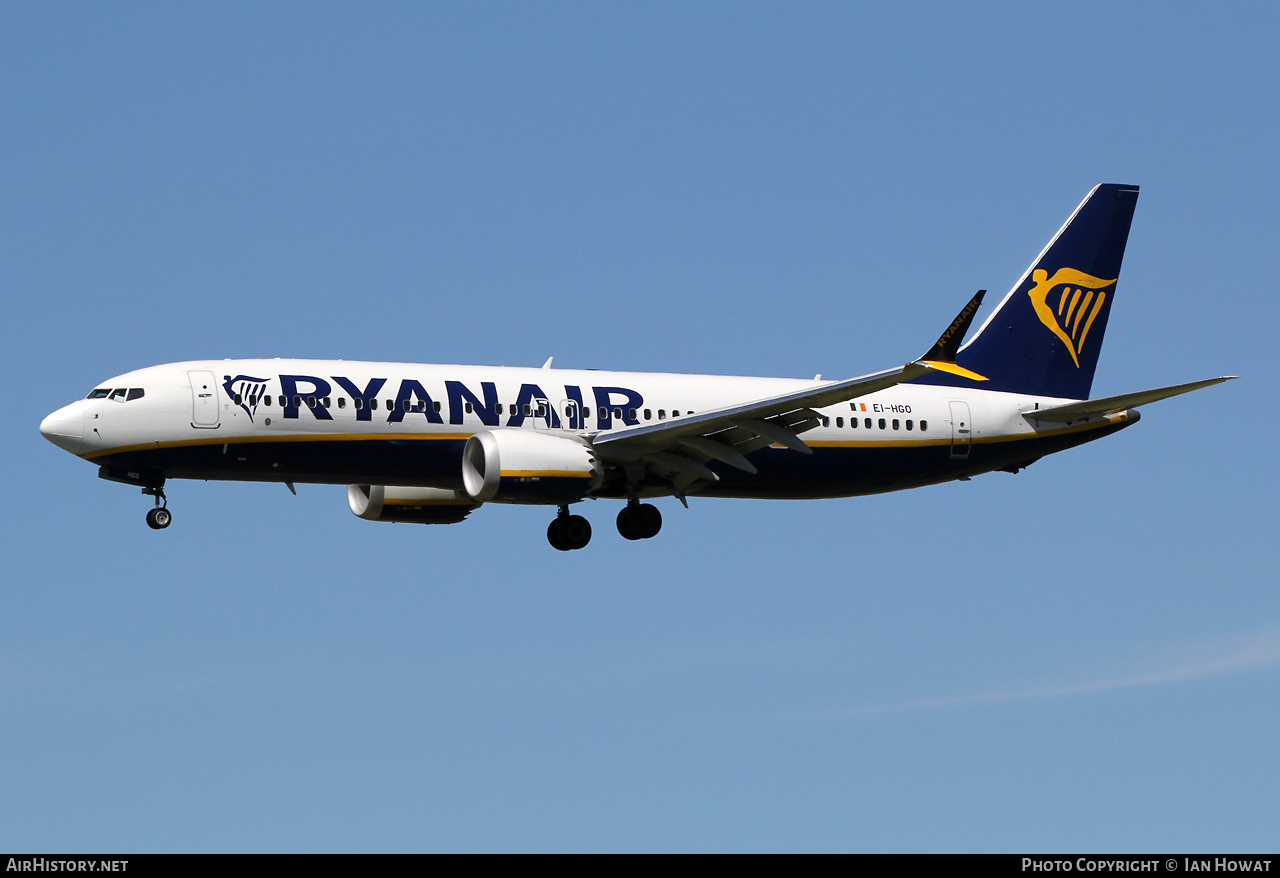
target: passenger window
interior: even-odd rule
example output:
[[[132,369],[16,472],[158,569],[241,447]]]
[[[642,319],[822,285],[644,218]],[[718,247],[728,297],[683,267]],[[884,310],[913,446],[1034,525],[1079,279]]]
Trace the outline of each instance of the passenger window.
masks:
[[[843,417],[836,417],[836,428],[843,428],[844,424],[844,420]]]
[[[437,413],[441,412],[442,405],[440,401],[433,401],[433,410]]]
[[[503,414],[503,405],[500,403],[495,403],[495,413],[499,415]]]
[[[672,412],[672,416],[673,418],[677,418],[681,415],[680,414],[679,410],[673,410]]]
[[[239,405],[243,404],[242,396],[240,393],[236,393],[233,397],[234,404]]]
[[[127,400],[130,401],[141,398],[146,394],[143,388],[130,388],[128,392]]]
[[[331,407],[331,397],[325,397],[321,400],[323,405],[326,409]]]
[[[98,399],[105,398],[110,394],[111,390],[108,388],[100,388],[92,391],[87,397],[87,399]]]
[[[850,426],[853,430],[857,428],[859,423],[858,418],[854,417],[850,417]]]
[[[659,409],[658,412],[658,419],[662,420],[666,418],[665,410]]]
[[[905,426],[907,431],[912,431],[913,427],[913,420],[909,419],[905,421]]]
[[[394,411],[394,401],[390,399],[386,399],[385,404],[386,410],[390,411]]]
[[[898,419],[893,419],[892,424],[892,429],[896,431],[899,430],[900,423]]]
[[[628,420],[637,420],[637,410],[633,408],[628,410]]]
[[[523,416],[528,417],[532,415],[532,410],[531,405],[527,404],[523,404]]]
[[[315,396],[311,396],[307,398],[307,403],[308,407],[314,409],[317,405],[317,400]]]
[[[346,399],[341,397],[338,400],[338,408],[343,410],[346,406]]]
[[[647,408],[644,411],[644,418],[646,421],[652,419],[652,410]]]
[[[872,419],[868,418],[864,418],[864,429],[872,429]]]
[[[622,418],[622,410],[619,408],[613,408],[613,415],[614,419],[621,420]]]
[[[830,426],[830,421],[829,417],[821,417],[822,425],[825,428]]]
[[[299,396],[295,396],[293,399],[293,407],[301,407],[302,403],[302,398]]]
[[[886,429],[886,419],[878,419],[878,426],[880,430]]]
[[[923,432],[927,430],[927,420],[920,420],[920,430]]]
[[[364,400],[360,398],[353,398],[353,408],[358,411],[363,409]]]

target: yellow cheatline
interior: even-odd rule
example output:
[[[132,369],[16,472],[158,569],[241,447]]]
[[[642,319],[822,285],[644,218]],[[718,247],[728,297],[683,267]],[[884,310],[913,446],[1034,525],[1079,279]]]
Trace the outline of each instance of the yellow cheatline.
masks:
[[[590,478],[592,474],[574,471],[542,470],[501,470],[499,476],[503,478],[516,477],[552,477],[575,478]]]
[[[944,445],[949,445],[952,441],[948,438],[938,438],[940,439],[916,440],[817,440],[805,441],[811,447],[838,447],[861,448],[894,447],[918,447]],[[774,445],[780,448],[785,446]]]
[[[984,381],[989,379],[972,371],[956,365],[958,364],[939,361],[923,360],[917,361],[938,370],[947,372],[976,381]]]
[[[416,506],[457,505],[475,505],[475,502],[468,499],[417,500],[391,499],[384,499],[383,505]]]
[[[471,433],[419,433],[386,432],[382,433],[314,434],[296,434],[233,436],[224,435],[215,437],[155,442],[121,446],[79,455],[85,460],[105,455],[166,448],[199,446],[203,445],[242,444],[278,442],[323,441],[416,440],[464,440],[470,438]]]

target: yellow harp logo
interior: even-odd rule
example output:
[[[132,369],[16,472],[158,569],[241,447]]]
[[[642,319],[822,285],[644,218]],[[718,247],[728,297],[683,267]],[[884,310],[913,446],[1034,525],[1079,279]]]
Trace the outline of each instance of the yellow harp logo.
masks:
[[[1116,279],[1104,280],[1070,268],[1060,268],[1051,278],[1044,269],[1036,269],[1032,276],[1034,285],[1029,292],[1036,314],[1044,325],[1066,344],[1078,368],[1079,364],[1078,354],[1082,351],[1090,329],[1103,307],[1108,295],[1106,288],[1115,284]]]

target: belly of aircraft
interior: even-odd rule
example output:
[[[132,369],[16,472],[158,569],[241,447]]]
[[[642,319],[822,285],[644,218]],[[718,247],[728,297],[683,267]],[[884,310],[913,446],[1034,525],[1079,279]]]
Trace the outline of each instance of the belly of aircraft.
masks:
[[[713,460],[706,464],[721,479],[690,492],[704,496],[774,499],[816,499],[878,493],[937,483],[1028,463],[1040,457],[1105,436],[1125,426],[1124,422],[1087,431],[1039,437],[1033,435],[1010,441],[975,441],[966,458],[956,458],[950,443],[889,445],[814,443],[810,455],[771,446],[748,455],[759,472],[752,474]],[[166,478],[340,484],[387,484],[461,489],[461,462],[465,438],[374,439],[207,443],[133,450],[94,457],[94,463],[143,468],[163,472]],[[615,496],[606,484],[599,496]]]

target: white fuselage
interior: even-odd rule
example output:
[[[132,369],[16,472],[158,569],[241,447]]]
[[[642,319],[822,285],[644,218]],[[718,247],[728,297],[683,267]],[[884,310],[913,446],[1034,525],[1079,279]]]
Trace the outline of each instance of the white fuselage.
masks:
[[[316,360],[262,359],[182,362],[128,372],[98,385],[99,398],[82,399],[51,414],[40,429],[59,446],[93,462],[155,467],[172,477],[459,487],[460,444],[478,431],[515,429],[577,436],[587,441],[620,429],[646,425],[831,383],[780,378]],[[762,473],[749,477],[726,467],[725,480],[701,491],[710,495],[793,497],[848,496],[965,477],[1095,438],[1100,428],[1123,425],[1124,416],[1040,430],[1022,414],[1064,400],[959,388],[902,384],[847,402],[819,409],[820,425],[803,433],[803,442],[818,453],[807,457],[776,445],[756,452]],[[408,455],[422,465],[388,467],[389,460],[403,462],[405,445],[437,452]],[[1031,441],[1045,448],[1021,448]],[[650,486],[646,495],[665,493]]]

